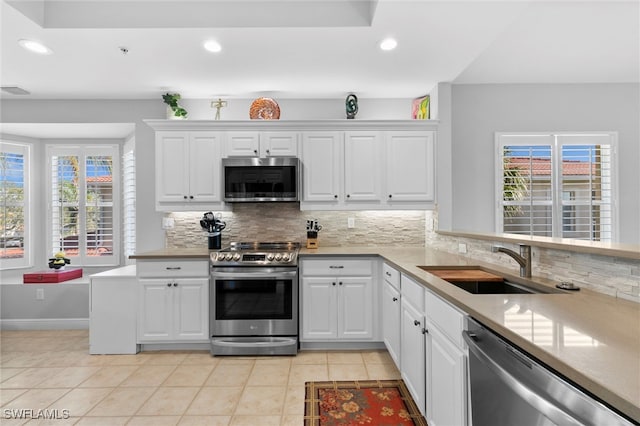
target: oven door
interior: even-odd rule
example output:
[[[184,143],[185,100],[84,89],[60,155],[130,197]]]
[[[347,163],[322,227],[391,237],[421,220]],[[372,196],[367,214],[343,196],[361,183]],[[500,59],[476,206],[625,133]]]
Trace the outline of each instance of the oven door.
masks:
[[[297,268],[241,267],[231,268],[212,268],[210,286],[210,333],[214,336],[298,336],[298,277]]]

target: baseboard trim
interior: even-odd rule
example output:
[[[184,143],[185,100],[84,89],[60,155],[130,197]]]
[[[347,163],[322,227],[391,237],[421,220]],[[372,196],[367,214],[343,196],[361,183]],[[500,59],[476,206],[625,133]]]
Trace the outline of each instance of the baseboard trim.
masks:
[[[386,348],[383,342],[356,342],[353,341],[349,342],[300,342],[300,350],[346,350],[344,351],[353,350],[377,350]]]
[[[0,319],[0,330],[46,330],[69,329],[89,329],[89,318],[52,318],[48,319]]]
[[[210,350],[210,343],[190,343],[183,342],[179,343],[148,343],[140,344],[140,352],[153,351],[176,350]]]

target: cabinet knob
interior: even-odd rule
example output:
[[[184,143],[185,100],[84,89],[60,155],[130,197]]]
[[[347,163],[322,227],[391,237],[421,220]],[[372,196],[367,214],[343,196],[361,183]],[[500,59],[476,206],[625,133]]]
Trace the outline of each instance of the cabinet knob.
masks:
[[[339,285],[343,285],[343,282],[339,282]]]
[[[399,299],[397,297],[393,297],[392,300],[394,302],[395,302]]]
[[[178,283],[174,282],[173,285],[175,287],[179,286],[178,285]]]
[[[388,198],[392,198],[392,194],[390,194],[389,193]]]
[[[334,194],[334,198],[337,199],[338,197],[337,193],[335,196]]]
[[[336,283],[334,282],[331,284],[334,286],[336,286]]]
[[[419,322],[421,321],[415,320],[414,321],[414,325],[416,326],[420,326],[421,323]]]
[[[186,200],[188,197],[185,195],[182,197]]]
[[[430,332],[425,328],[422,329],[422,334],[427,334]]]
[[[190,195],[189,197],[190,199],[194,199],[194,196]]]
[[[350,194],[347,194],[346,197],[349,198],[350,198]]]
[[[270,150],[268,148],[266,151],[267,156],[268,155],[270,154]]]
[[[256,154],[257,156],[258,152],[258,151],[254,149],[253,151],[255,155]]]
[[[167,287],[171,287],[171,285],[173,284],[169,283],[168,282]]]

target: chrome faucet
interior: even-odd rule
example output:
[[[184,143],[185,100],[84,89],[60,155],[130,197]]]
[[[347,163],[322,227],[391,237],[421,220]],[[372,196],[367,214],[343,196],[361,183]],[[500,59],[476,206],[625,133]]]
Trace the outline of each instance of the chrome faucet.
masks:
[[[519,244],[520,254],[517,253],[512,250],[499,246],[492,246],[491,251],[495,253],[497,252],[501,252],[506,254],[513,258],[520,266],[520,277],[531,278],[532,274],[531,251],[531,246],[522,244]]]

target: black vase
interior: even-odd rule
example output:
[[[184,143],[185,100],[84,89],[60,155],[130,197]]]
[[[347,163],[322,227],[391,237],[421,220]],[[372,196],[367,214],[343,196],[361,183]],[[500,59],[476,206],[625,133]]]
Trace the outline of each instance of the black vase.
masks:
[[[350,94],[346,97],[345,102],[345,107],[346,111],[347,119],[354,119],[358,111],[358,100],[355,94]]]

